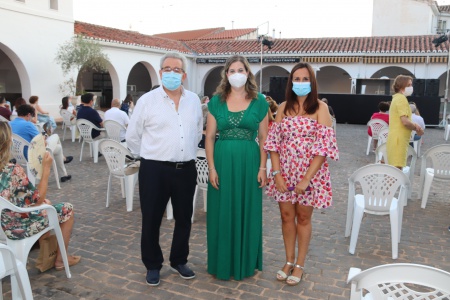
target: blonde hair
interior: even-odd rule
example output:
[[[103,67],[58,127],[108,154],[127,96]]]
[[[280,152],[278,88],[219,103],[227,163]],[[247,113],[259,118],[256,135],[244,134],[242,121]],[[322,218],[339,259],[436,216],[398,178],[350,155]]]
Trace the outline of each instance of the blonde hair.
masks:
[[[274,115],[277,111],[278,109],[278,105],[276,101],[269,96],[266,96],[266,100],[269,105],[269,119],[270,121],[274,121],[275,119]]]
[[[6,122],[0,122],[0,170],[2,170],[8,163],[10,159],[10,149],[12,141],[12,136],[11,129],[8,123]]]
[[[395,79],[393,84],[392,87],[395,92],[395,93],[399,93],[399,92],[407,87],[408,83],[411,79],[412,82],[413,78],[411,76],[403,75],[398,75]]]

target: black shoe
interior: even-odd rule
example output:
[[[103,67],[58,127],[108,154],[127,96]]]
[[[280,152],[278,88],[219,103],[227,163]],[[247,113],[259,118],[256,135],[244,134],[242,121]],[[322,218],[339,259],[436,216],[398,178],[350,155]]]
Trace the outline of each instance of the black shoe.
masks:
[[[73,156],[67,156],[64,162],[64,164],[70,163],[73,159]]]
[[[180,276],[184,279],[191,279],[195,278],[195,274],[186,264],[182,265],[181,264],[177,266],[174,266],[176,267],[171,266],[171,270],[179,273]]]
[[[69,175],[61,177],[61,182],[65,182],[71,179],[71,175]]]
[[[156,269],[152,270],[148,270],[147,272],[146,279],[147,284],[151,286],[158,286],[160,283],[160,270]]]

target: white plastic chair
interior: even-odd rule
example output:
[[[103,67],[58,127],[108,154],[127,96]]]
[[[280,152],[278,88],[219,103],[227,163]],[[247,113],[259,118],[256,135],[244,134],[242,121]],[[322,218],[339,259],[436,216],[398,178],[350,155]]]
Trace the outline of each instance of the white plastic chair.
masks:
[[[206,158],[206,154],[204,149],[199,148],[197,151],[196,165],[197,171],[197,183],[193,199],[193,213],[191,219],[192,224],[194,221],[196,202],[196,198],[198,190],[199,189],[203,190],[204,206],[204,211],[207,212],[207,193],[209,174],[208,164]],[[166,208],[166,215],[168,220],[173,219],[173,208],[170,199]]]
[[[207,212],[207,193],[209,174],[208,164],[206,158],[206,154],[205,149],[198,149],[197,152],[196,164],[197,174],[197,184],[195,189],[193,207],[192,224],[194,221],[195,210],[197,198],[196,198],[198,190],[200,189],[203,191],[204,207],[204,211]]]
[[[449,299],[450,295],[450,273],[433,267],[423,265],[406,263],[400,263],[398,264],[389,264],[377,266],[363,271],[358,268],[350,268],[347,283],[351,283],[351,289],[350,300],[375,299],[384,299],[388,300],[401,299],[420,299],[424,300],[439,299]],[[363,291],[368,292],[363,297]]]
[[[395,167],[383,164],[372,164],[363,167],[354,172],[349,179],[349,187],[347,217],[345,236],[349,237],[351,227],[351,235],[349,252],[354,255],[357,242],[359,231],[364,213],[379,215],[390,215],[392,247],[392,258],[397,260],[398,254],[398,244],[400,240],[403,212],[403,208],[410,185],[408,177],[400,170]],[[356,194],[356,185],[357,181],[361,186],[362,194]],[[394,197],[398,191],[398,198]]]
[[[389,128],[387,127],[382,129],[381,129],[379,133],[378,134],[378,138],[377,147],[387,142],[388,135],[389,131]]]
[[[336,133],[337,125],[336,120],[337,119],[332,117],[332,127],[335,133]]]
[[[46,233],[53,230],[56,236],[60,251],[63,261],[67,278],[71,278],[67,255],[63,238],[56,210],[53,206],[46,204],[24,208],[18,207],[2,197],[0,197],[0,212],[6,209],[19,213],[27,213],[46,210],[49,222],[49,226],[40,232],[28,237],[18,240],[8,239],[1,226],[0,227],[0,238],[6,239],[6,244],[12,249],[15,254],[17,259],[22,262],[25,267],[26,265],[29,253],[32,247],[39,239],[42,236]]]
[[[15,257],[14,253],[12,249],[6,245],[0,243],[0,299],[2,299],[2,286],[1,279],[7,277],[5,276],[10,276],[11,280],[11,285],[12,299],[33,299],[32,291],[27,270],[23,263]]]
[[[126,155],[132,157],[131,152],[118,142],[108,139],[104,139],[100,144],[101,151],[105,158],[110,172],[109,174],[106,203],[106,207],[109,207],[109,202],[111,186],[112,177],[119,178],[121,183],[122,197],[126,198],[126,205],[127,211],[132,211],[133,209],[134,188],[138,179],[139,162],[132,162],[127,166],[126,159]]]
[[[450,144],[441,144],[433,147],[427,150],[421,157],[422,158],[421,163],[420,178],[419,195],[422,195],[422,200],[421,207],[425,209],[429,194],[429,193],[433,179],[445,181],[450,181]],[[431,162],[431,166],[427,168],[427,161]]]
[[[83,150],[85,142],[86,143],[88,143],[90,147],[90,156],[95,158],[94,159],[94,163],[98,163],[98,154],[99,144],[102,139],[93,140],[91,133],[93,129],[100,131],[104,131],[106,129],[102,128],[99,128],[96,126],[91,122],[85,119],[78,119],[77,122],[77,127],[80,133],[80,137],[82,137],[83,141],[81,146],[80,161],[82,161]]]
[[[36,185],[36,179],[34,175],[30,172],[28,166],[28,162],[24,155],[24,146],[30,147],[30,143],[18,135],[16,134],[12,134],[11,154],[13,158],[15,158],[17,163],[24,167],[27,172],[27,175],[30,181],[34,185]],[[49,152],[53,159],[52,166],[53,171],[58,189],[61,189],[60,184],[57,168],[56,162],[55,162],[52,150],[49,147],[45,149]]]
[[[445,125],[445,131],[444,135],[446,142],[448,139],[448,138],[450,130],[450,123],[447,123],[447,125]],[[450,122],[449,120],[448,122]]]
[[[368,135],[368,143],[366,153],[366,155],[368,155],[370,150],[371,144],[373,139],[378,139],[378,135],[381,129],[382,130],[384,128],[388,128],[388,124],[384,121],[380,119],[372,119],[368,121],[367,126],[371,127],[372,135],[373,136]]]
[[[403,173],[407,175],[410,181],[411,187],[413,186],[414,177],[415,171],[415,167],[417,160],[417,155],[414,149],[414,148],[409,145],[408,144],[407,153],[407,162],[408,160],[410,165],[406,166],[402,169]],[[379,163],[384,160],[384,161],[387,165],[388,161],[387,152],[387,144],[385,143],[380,145],[379,145],[375,151],[375,163]],[[411,199],[412,188],[409,189],[408,199]],[[405,201],[405,205],[407,204]]]
[[[105,120],[103,124],[109,139],[112,139],[120,143],[126,147],[126,143],[122,143],[121,140],[122,140],[120,136],[121,132],[122,131],[126,131],[126,128],[121,124],[113,120]]]
[[[63,120],[64,129],[63,134],[63,142],[65,139],[66,129],[70,127],[71,133],[72,142],[75,142],[77,130],[77,125],[72,123],[71,118],[73,118],[75,116],[67,110],[65,109],[61,109],[60,112],[60,114]]]
[[[0,115],[0,121],[3,122],[9,122],[9,120],[8,120],[4,117]]]

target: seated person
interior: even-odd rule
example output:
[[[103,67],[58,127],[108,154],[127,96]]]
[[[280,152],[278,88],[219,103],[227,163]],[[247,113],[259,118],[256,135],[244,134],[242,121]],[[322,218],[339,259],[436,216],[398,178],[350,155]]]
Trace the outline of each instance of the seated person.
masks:
[[[18,107],[17,111],[18,115],[14,120],[9,123],[11,127],[13,133],[18,135],[23,138],[27,141],[30,142],[36,135],[41,134],[36,128],[34,124],[30,121],[35,115],[35,110],[31,105],[25,104]],[[55,160],[59,175],[62,175],[61,182],[65,182],[71,179],[71,175],[68,175],[64,164],[69,163],[73,160],[73,156],[64,157],[62,147],[59,138],[58,134],[53,134],[46,138],[47,147],[51,149]],[[24,148],[24,154],[27,159],[27,148]]]
[[[378,106],[379,112],[374,113],[371,118],[372,119],[379,119],[385,121],[389,126],[389,113],[388,113],[390,105],[389,102],[387,102],[381,101],[383,102],[379,102]],[[370,126],[368,128],[368,135],[371,136],[372,136],[372,132]]]
[[[11,112],[10,108],[7,103],[5,97],[0,95],[0,115],[9,121],[10,121]]]
[[[42,162],[43,166],[43,172],[42,177],[37,187],[33,186],[29,181],[27,177],[26,172],[20,165],[9,163],[10,151],[12,142],[11,129],[6,123],[0,122],[0,156],[0,195],[7,200],[19,207],[37,207],[42,204],[52,204],[46,197],[48,180],[52,163],[52,158],[48,152],[45,155]],[[23,213],[17,214],[5,209],[1,214],[1,226],[9,239],[18,240],[31,236],[41,231],[48,226],[49,222],[44,212]],[[73,205],[69,203],[59,203],[53,205],[57,212],[66,250],[67,252],[74,221]],[[56,256],[55,267],[56,270],[64,270],[63,260],[58,248]],[[68,255],[69,266],[73,266],[79,262],[82,257]],[[42,235],[41,239],[46,238],[49,233]]]
[[[56,128],[56,123],[53,117],[51,116],[50,115],[48,111],[43,110],[39,104],[39,97],[37,96],[31,96],[29,100],[30,105],[34,107],[36,111],[37,115],[37,122],[40,122],[45,123],[50,122],[52,130],[53,132]]]
[[[414,104],[410,104],[410,108],[412,113],[411,118],[412,122],[418,124],[424,131],[425,129],[425,124],[424,120],[420,115],[418,111],[417,106]],[[414,137],[414,141],[420,140],[422,136],[415,134]]]
[[[325,98],[323,98],[320,100],[328,105],[328,109],[330,114],[333,118],[335,118],[335,114],[331,106],[329,105],[328,104],[328,100]]]
[[[84,119],[89,121],[99,128],[103,128],[103,120],[100,116],[98,112],[92,108],[94,101],[94,94],[90,93],[87,93],[81,96],[81,105],[77,113],[77,119]],[[91,135],[93,139],[100,139],[105,138],[104,132],[93,129]]]
[[[68,111],[73,115],[71,118],[71,122],[74,126],[76,123],[76,119],[77,113],[70,101],[71,97],[67,96],[66,96],[62,98],[62,104],[60,107],[60,109],[64,109]]]
[[[120,124],[126,128],[128,128],[127,127],[129,123],[129,119],[128,114],[124,111],[120,109],[121,104],[119,99],[113,99],[111,103],[111,108],[105,112],[105,121],[107,120],[111,120],[115,121]],[[121,130],[120,134],[120,138],[121,142],[125,142],[125,140],[126,130]]]
[[[14,103],[14,107],[11,115],[13,116],[17,116],[17,108],[22,105],[25,104],[27,104],[25,99],[23,98],[17,98]]]

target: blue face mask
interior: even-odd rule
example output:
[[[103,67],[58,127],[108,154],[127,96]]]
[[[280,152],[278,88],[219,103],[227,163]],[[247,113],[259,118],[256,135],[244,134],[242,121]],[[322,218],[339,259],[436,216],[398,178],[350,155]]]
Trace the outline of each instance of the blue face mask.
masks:
[[[311,91],[311,83],[309,82],[293,82],[293,86],[292,89],[297,96],[304,96],[310,93]]]
[[[177,89],[180,87],[182,80],[182,74],[176,73],[172,71],[173,72],[163,72],[162,75],[162,83],[165,88],[172,91]]]

